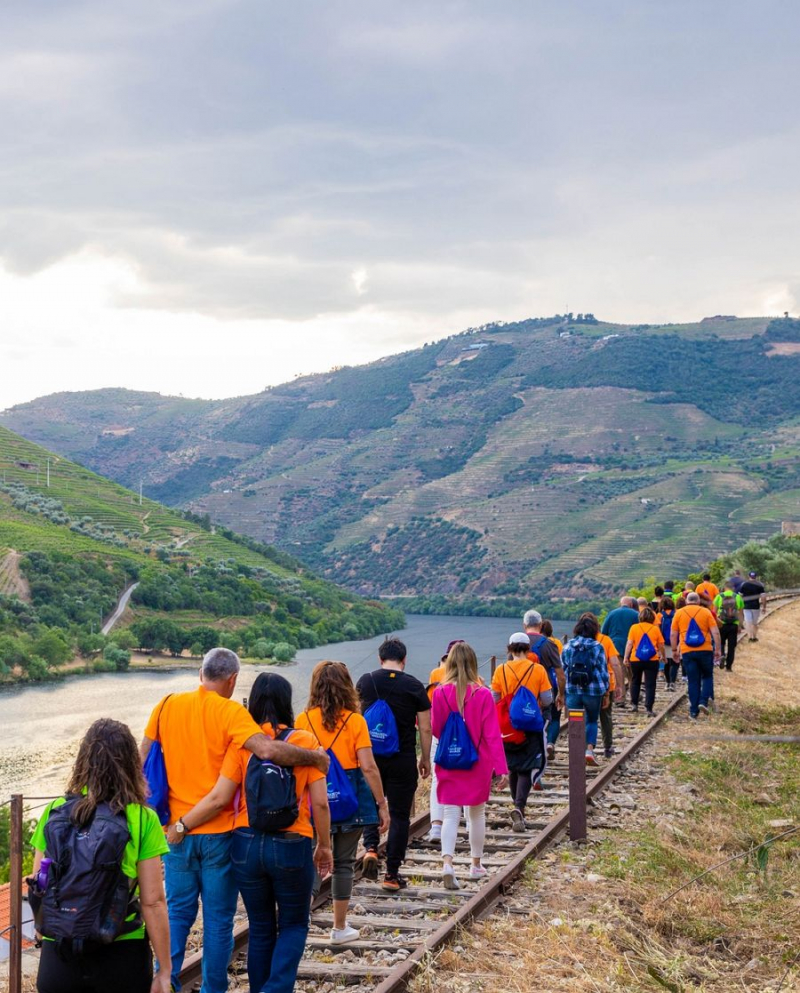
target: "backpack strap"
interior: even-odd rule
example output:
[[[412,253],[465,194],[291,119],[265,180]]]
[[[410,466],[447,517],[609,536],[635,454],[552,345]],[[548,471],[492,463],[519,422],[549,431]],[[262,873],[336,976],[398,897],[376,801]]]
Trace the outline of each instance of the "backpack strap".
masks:
[[[160,742],[160,720],[163,709],[167,701],[173,694],[171,693],[166,696],[162,701],[158,712],[157,719],[156,738],[155,740]]]

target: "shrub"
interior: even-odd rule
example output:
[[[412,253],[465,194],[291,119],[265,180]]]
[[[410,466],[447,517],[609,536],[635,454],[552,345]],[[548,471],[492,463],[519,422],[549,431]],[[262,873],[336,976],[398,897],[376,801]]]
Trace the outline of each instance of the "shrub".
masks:
[[[285,642],[279,642],[274,646],[272,655],[275,660],[281,662],[288,662],[294,659],[296,652],[296,648],[290,644]]]

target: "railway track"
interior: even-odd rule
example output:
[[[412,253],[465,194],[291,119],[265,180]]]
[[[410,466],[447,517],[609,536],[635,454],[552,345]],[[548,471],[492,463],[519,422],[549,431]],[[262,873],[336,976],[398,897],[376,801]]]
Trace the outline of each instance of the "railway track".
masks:
[[[456,892],[443,888],[439,845],[423,841],[431,823],[428,810],[412,820],[408,853],[402,874],[410,881],[406,891],[386,893],[379,884],[361,879],[359,864],[348,921],[362,932],[358,940],[339,947],[329,941],[332,923],[328,887],[324,887],[313,907],[306,951],[298,973],[298,988],[311,990],[326,981],[358,988],[358,993],[399,993],[405,989],[421,961],[454,936],[458,928],[489,912],[503,897],[530,860],[536,858],[566,832],[568,824],[568,786],[567,735],[561,735],[554,760],[548,766],[541,792],[532,792],[526,813],[528,829],[524,835],[511,832],[511,802],[508,792],[489,797],[484,863],[490,874],[482,880],[470,880],[466,874],[470,861],[464,824],[459,829],[460,850],[454,859],[461,889]],[[633,714],[629,709],[616,709],[614,722],[617,756],[587,770],[586,794],[589,800],[604,789],[668,716],[687,699],[683,685],[674,695],[665,693],[660,682],[655,719]],[[187,990],[200,980],[202,951],[187,959],[180,979]],[[779,592],[769,597],[769,613],[800,597],[800,590]],[[245,923],[236,927],[234,956],[246,948],[248,929]]]

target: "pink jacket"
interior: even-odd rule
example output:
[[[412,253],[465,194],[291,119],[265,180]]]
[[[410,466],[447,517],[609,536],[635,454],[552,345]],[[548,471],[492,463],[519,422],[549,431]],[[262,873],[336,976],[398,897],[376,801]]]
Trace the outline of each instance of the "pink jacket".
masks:
[[[490,794],[492,774],[504,775],[508,772],[495,705],[491,691],[485,687],[473,687],[468,688],[464,711],[465,723],[479,754],[478,760],[470,770],[448,770],[436,764],[436,774],[438,783],[437,796],[440,803],[459,805],[478,805],[486,802]],[[443,684],[435,689],[432,701],[432,734],[438,739],[452,710],[457,710],[456,687],[452,684]]]

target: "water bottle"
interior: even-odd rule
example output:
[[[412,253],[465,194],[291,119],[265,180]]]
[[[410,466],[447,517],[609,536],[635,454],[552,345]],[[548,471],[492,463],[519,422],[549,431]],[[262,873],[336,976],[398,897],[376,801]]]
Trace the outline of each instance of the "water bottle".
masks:
[[[41,892],[45,891],[47,887],[50,868],[52,863],[52,859],[44,857],[40,863],[40,867],[36,876],[36,881],[37,887]]]

